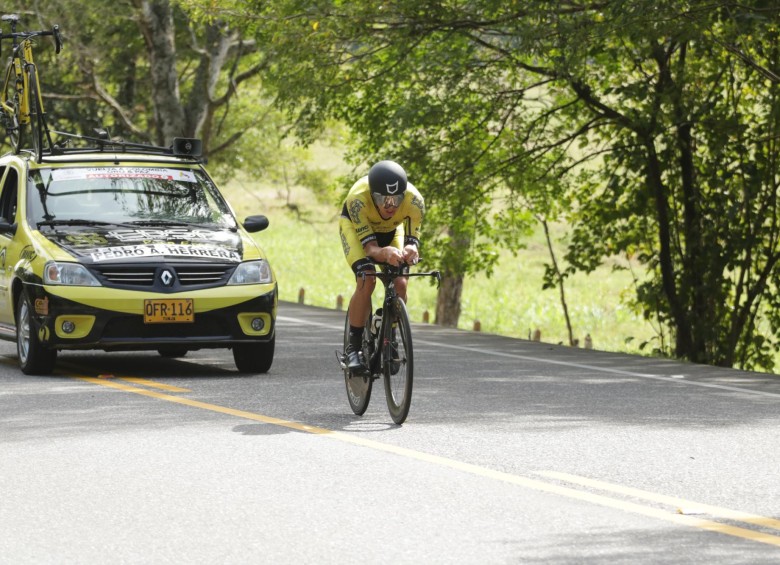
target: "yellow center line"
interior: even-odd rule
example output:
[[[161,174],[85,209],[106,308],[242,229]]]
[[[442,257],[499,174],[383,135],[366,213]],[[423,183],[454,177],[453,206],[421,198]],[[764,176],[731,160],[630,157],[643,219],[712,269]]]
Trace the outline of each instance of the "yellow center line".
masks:
[[[115,377],[118,379],[128,382],[145,386],[156,388],[170,392],[191,392],[190,389],[183,388],[153,381],[147,379],[135,377]]]
[[[677,497],[673,497],[632,488],[560,472],[550,471],[539,471],[539,475],[602,490],[661,503],[678,507],[678,512],[690,509],[699,513],[711,515],[752,524],[773,529],[780,530],[780,520],[725,508],[696,502]]]
[[[139,388],[109,380],[84,376],[72,375],[72,378],[140,395],[223,414],[280,426],[304,432],[320,435],[341,441],[460,471],[476,476],[500,481],[535,490],[667,521],[677,524],[719,533],[780,547],[780,537],[766,533],[672,512],[635,503],[521,476],[489,469],[475,465],[439,456],[379,442],[362,437],[245,411]]]
[[[159,389],[171,392],[178,392],[182,393],[191,392],[190,389],[175,386],[150,380],[145,378],[124,376],[112,374],[100,374],[97,378],[104,379],[116,379],[140,385]],[[74,370],[78,370],[77,365],[70,363],[60,363],[69,366]],[[72,376],[72,374],[59,371],[56,373],[66,376]]]
[[[71,375],[72,378],[99,385],[170,402],[184,405],[242,418],[313,433],[331,433],[330,430],[321,429],[297,423],[237,409],[207,403],[187,398],[168,395],[163,393],[131,386],[112,380],[83,376]]]

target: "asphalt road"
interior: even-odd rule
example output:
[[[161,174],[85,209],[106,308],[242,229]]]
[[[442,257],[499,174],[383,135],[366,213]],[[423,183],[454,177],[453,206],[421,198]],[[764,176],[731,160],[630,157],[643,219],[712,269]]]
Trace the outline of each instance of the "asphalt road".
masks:
[[[203,350],[176,361],[151,354],[68,353],[61,355],[55,377],[26,377],[17,369],[14,344],[0,342],[0,563],[625,563],[780,563],[780,381],[778,377],[550,345],[415,324],[415,388],[409,420],[399,428],[389,419],[380,383],[363,418],[351,414],[334,352],[342,341],[343,313],[284,303],[279,308],[277,356],[268,376],[239,376],[229,351]]]

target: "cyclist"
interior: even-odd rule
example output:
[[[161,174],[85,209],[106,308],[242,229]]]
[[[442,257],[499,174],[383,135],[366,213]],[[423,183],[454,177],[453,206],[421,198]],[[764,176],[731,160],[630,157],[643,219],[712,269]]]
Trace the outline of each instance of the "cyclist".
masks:
[[[374,164],[370,169],[368,175],[358,180],[349,191],[342,209],[339,225],[340,235],[346,259],[356,276],[356,288],[349,302],[349,343],[345,352],[349,369],[353,371],[360,371],[365,368],[359,355],[361,349],[363,328],[369,315],[372,294],[376,285],[375,277],[360,276],[367,271],[375,272],[375,263],[384,263],[397,266],[402,263],[415,264],[419,258],[419,238],[424,212],[424,200],[417,189],[408,181],[404,170],[397,162],[386,160]],[[397,294],[406,302],[407,278],[398,278],[395,283]]]

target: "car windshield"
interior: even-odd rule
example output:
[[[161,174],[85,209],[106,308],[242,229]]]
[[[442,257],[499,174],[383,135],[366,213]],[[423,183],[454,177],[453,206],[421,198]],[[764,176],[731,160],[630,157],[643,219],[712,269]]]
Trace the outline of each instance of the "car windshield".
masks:
[[[228,206],[208,176],[199,170],[156,167],[120,166],[47,169],[31,170],[28,185],[28,220],[33,226],[69,224],[201,225],[234,228],[237,224]]]

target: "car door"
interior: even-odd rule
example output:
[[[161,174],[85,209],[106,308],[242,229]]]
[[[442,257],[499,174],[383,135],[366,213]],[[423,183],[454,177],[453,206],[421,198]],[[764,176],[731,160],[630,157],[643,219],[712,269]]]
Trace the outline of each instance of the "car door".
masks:
[[[16,261],[15,257],[18,253],[18,246],[14,239],[15,227],[18,227],[17,214],[20,175],[18,170],[10,164],[6,166],[0,166],[0,322],[13,324],[13,304],[10,285],[13,277],[13,269]]]

